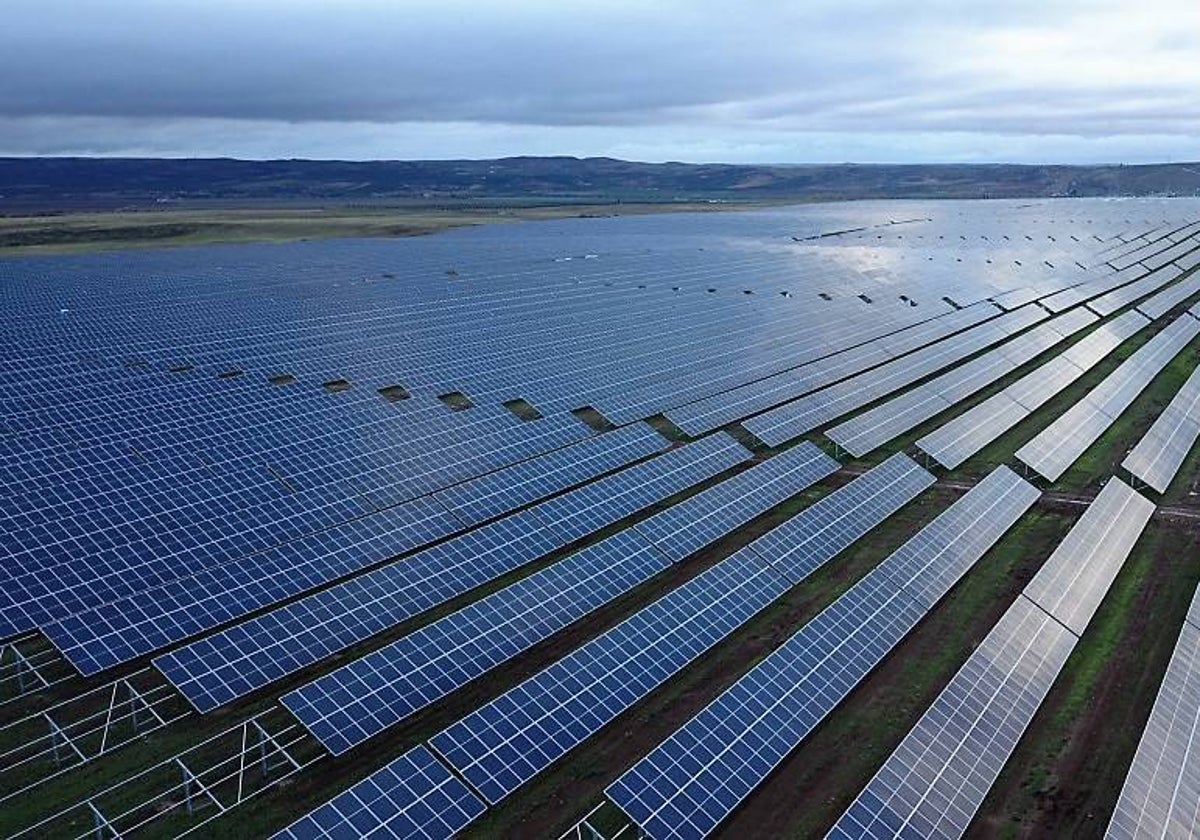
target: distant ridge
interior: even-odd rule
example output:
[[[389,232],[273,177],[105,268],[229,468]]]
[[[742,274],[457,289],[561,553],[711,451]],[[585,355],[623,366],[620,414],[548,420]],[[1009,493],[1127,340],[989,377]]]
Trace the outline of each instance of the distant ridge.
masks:
[[[0,212],[16,206],[134,205],[174,200],[379,202],[386,200],[481,201],[535,196],[568,201],[815,200],[882,198],[1038,198],[1060,196],[1200,195],[1200,164],[1101,165],[1085,166],[986,164],[905,165],[742,165],[627,162],[608,158],[514,157],[492,160],[378,161],[80,158],[0,158]]]

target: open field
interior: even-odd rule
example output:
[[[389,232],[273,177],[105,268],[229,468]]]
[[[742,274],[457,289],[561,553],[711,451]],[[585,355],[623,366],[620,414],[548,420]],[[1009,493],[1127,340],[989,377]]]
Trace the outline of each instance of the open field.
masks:
[[[399,207],[327,207],[281,206],[96,212],[22,216],[0,215],[0,257],[91,252],[136,248],[153,248],[258,242],[281,242],[342,237],[395,237],[418,236],[461,227],[522,221],[682,212],[716,212],[766,206],[765,202],[560,203],[550,200],[508,204],[496,203],[452,207],[414,202]]]

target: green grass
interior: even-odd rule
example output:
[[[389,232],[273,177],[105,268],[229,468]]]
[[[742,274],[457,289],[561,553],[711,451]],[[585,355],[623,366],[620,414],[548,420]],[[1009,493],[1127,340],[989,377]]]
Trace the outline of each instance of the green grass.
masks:
[[[285,207],[210,209],[166,209],[24,216],[0,216],[0,256],[86,252],[118,249],[190,246],[223,243],[277,242],[338,237],[398,237],[428,234],[463,226],[531,220],[672,212],[712,212],[750,209],[779,203],[758,201],[702,202],[632,202],[574,203],[532,198],[526,201],[488,202],[451,207],[409,201],[404,207],[379,208],[330,205],[307,206],[292,201]]]

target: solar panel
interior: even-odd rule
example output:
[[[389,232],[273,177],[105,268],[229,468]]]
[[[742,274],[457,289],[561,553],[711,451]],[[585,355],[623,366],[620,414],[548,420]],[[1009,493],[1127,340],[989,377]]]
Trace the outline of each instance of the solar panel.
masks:
[[[71,663],[84,674],[90,674],[156,650],[342,576],[455,532],[461,527],[456,519],[430,499],[417,500],[286,545],[79,612],[41,627],[43,631]]]
[[[1136,351],[1082,399],[1016,452],[1017,457],[1050,481],[1056,481],[1109,427],[1150,383],[1200,332],[1200,322],[1186,314],[1180,316]]]
[[[199,712],[209,711],[324,658],[519,567],[566,544],[528,512],[520,512],[314,594],[154,659],[154,664]]]
[[[1194,274],[1158,292],[1139,304],[1137,310],[1154,319],[1161,317],[1178,305],[1200,293],[1200,275]]]
[[[987,399],[917,441],[917,446],[947,468],[954,469],[1029,416],[1036,409],[1074,382],[1124,341],[1150,322],[1140,313],[1128,312],[1097,328],[1074,345]]]
[[[1073,648],[1075,636],[1026,599],[1019,597],[831,830],[830,840],[925,837],[955,838],[962,835]]]
[[[1200,434],[1200,370],[1195,370],[1148,431],[1122,462],[1122,467],[1160,493],[1165,493]]]
[[[1150,837],[1195,836],[1200,829],[1197,821],[1200,814],[1200,770],[1196,763],[1200,753],[1195,748],[1195,737],[1200,724],[1200,628],[1190,620],[1185,621],[1107,829],[1105,836],[1116,840]]]
[[[755,540],[751,546],[756,553],[795,584],[802,580],[836,553],[847,547],[934,482],[934,477],[901,452],[897,453],[836,492],[815,503],[806,510]]]
[[[850,337],[852,342],[864,342],[848,349],[826,343],[818,352],[825,356],[809,363],[672,410],[667,416],[688,434],[698,435],[855,374],[969,326],[996,316],[985,306],[973,306],[891,333],[874,323]]]
[[[370,837],[382,840],[448,840],[485,812],[485,806],[461,781],[456,778],[423,746],[417,746],[273,836],[275,840],[323,840]]]
[[[917,446],[947,468],[954,469],[1029,415],[1030,411],[1001,391],[918,440]]]
[[[646,424],[638,423],[608,432],[573,445],[451,487],[436,494],[437,498],[468,526],[472,526],[586,481],[662,450],[667,444],[664,438]]]
[[[1081,635],[1154,510],[1154,505],[1119,479],[1111,478],[1024,590],[1025,595],[1075,633]]]
[[[1133,282],[1116,289],[1088,302],[1087,306],[1102,316],[1106,316],[1162,288],[1180,275],[1182,270],[1173,266],[1166,266]]]
[[[659,457],[606,477],[569,493],[541,503],[531,509],[535,515],[565,539],[572,540],[580,538],[699,482],[712,477],[750,457],[749,451],[725,433],[719,433],[675,449]]]
[[[571,542],[577,530],[560,530],[538,508],[509,516],[402,560],[330,588],[156,659],[155,664],[200,712],[210,710],[384,630]],[[619,472],[603,480],[605,487],[634,488],[624,496],[606,500],[605,516],[647,506],[710,476],[746,453],[726,436],[719,437],[676,449],[638,466],[630,478]],[[587,507],[594,522],[601,516],[593,506],[597,493],[587,486],[568,492],[557,506],[561,512]],[[587,494],[581,505],[566,504],[570,498]]]
[[[336,756],[470,681],[667,568],[669,560],[631,528],[576,553],[283,696],[280,701]]]
[[[830,838],[961,837],[1029,724],[1151,515],[1154,506],[1114,477],[1108,483],[1021,594],[831,830]]]
[[[41,482],[42,497],[28,488],[16,496],[25,515],[56,523],[50,540],[45,530],[26,526],[10,528],[9,537],[27,548],[0,595],[0,616],[32,626],[313,536],[384,509],[418,502],[418,497],[443,486],[589,436],[592,431],[572,417],[555,416],[527,423],[481,411],[474,426],[460,423],[425,434],[441,447],[437,460],[402,433],[390,439],[377,433],[321,441],[313,451],[250,455],[251,464],[228,464],[239,437],[230,431],[230,441],[173,458],[147,457],[136,463],[137,485],[128,487],[130,502],[123,502],[121,490],[132,480],[109,485],[87,472],[74,484],[62,478]],[[77,496],[63,496],[67,487],[102,488],[101,498],[73,503]],[[399,472],[389,460],[399,446],[406,451],[405,469]],[[331,463],[329,451],[360,453],[349,459]]]
[[[824,563],[916,495],[934,479],[904,456],[899,454],[809,508],[505,694],[433,737],[431,744],[491,802],[497,802],[631,706],[790,588],[800,555],[810,569]],[[781,551],[769,538],[785,529],[787,537]],[[807,534],[811,542],[792,545]]]
[[[839,469],[840,464],[811,443],[804,442],[669,508],[635,525],[636,529],[674,562],[678,562]]]
[[[778,445],[916,381],[1004,339],[1009,330],[1030,325],[1046,317],[1046,313],[1033,307],[1025,307],[974,327],[942,341],[894,360],[846,381],[785,404],[743,422],[744,427],[767,445]]]
[[[1076,309],[1054,318],[974,359],[947,372],[827,431],[827,436],[856,457],[862,457],[890,440],[928,420],[991,383],[1001,378],[1059,342],[1096,321],[1098,317],[1084,309]]]
[[[706,837],[855,686],[1034,502],[1040,493],[1003,466],[977,485],[638,763],[605,790],[608,797],[625,810],[649,837]]]

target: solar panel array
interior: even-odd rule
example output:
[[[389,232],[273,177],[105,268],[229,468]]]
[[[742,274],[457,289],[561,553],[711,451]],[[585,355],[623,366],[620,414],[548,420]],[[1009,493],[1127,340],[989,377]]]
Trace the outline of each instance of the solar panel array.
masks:
[[[830,838],[961,837],[1029,724],[1154,510],[1154,506],[1116,478],[1110,480],[1045,564],[831,830]]]
[[[511,571],[574,540],[577,527],[560,528],[565,513],[550,515],[539,505],[313,595],[156,659],[154,664],[200,711],[207,711],[262,686]],[[597,528],[708,479],[744,460],[750,453],[724,434],[700,440],[604,478],[597,484],[612,500]],[[590,484],[558,498],[586,497],[581,505],[588,507],[597,494]],[[92,638],[104,638],[96,624],[83,622]],[[63,644],[68,656],[76,652]],[[83,635],[75,629],[72,639]]]
[[[675,562],[681,561],[694,552],[726,535],[840,468],[840,464],[809,442],[804,442],[636,524],[635,529]]]
[[[947,468],[954,469],[1029,416],[1053,397],[1076,381],[1125,341],[1150,323],[1141,313],[1131,311],[1099,326],[1074,345],[1000,391],[969,409],[918,440],[916,445]]]
[[[643,420],[664,415],[695,437],[736,421],[773,446],[880,402],[829,433],[852,452],[864,452],[935,416],[1125,305],[1159,318],[1200,289],[1190,271],[1200,263],[1194,201],[875,203],[490,227],[413,240],[342,241],[0,260],[0,300],[5,305],[0,403],[0,640],[38,629],[85,675],[150,658],[197,710],[209,711],[311,666],[317,677],[285,701],[331,751],[342,751],[484,674],[740,528],[839,467],[807,442],[713,484],[750,454],[726,434],[672,447]],[[281,837],[448,836],[654,690],[928,486],[933,477],[899,455],[826,497],[446,730],[284,831]],[[846,638],[803,685],[826,684],[804,714],[820,715],[934,603],[1033,491],[1003,469],[887,561],[820,619]],[[1134,312],[1113,319],[1004,392],[1012,407],[988,420],[1025,417],[1147,322]],[[1005,480],[1007,499],[971,529],[958,520]],[[1067,622],[1084,620],[1098,589],[1077,581],[1078,604],[1056,604]],[[331,671],[330,657],[359,645],[376,651]],[[421,614],[455,600],[462,608],[422,625]],[[776,682],[781,709],[803,692]],[[1156,434],[1174,460],[1180,435]],[[666,499],[711,484],[661,512]],[[1137,391],[1128,383],[1111,394],[1114,403]],[[798,653],[793,639],[769,659]]]
[[[19,566],[0,591],[0,635],[26,630],[193,574],[240,562],[259,554],[304,545],[331,528],[396,507],[423,506],[444,517],[444,508],[420,496],[421,491],[390,493],[371,479],[388,480],[379,462],[385,455],[376,451],[372,469],[354,473],[332,490],[323,484],[304,487],[305,476],[271,456],[252,469],[266,478],[267,487],[235,489],[223,469],[204,480],[169,470],[172,465],[153,461],[157,471],[171,471],[171,483],[186,482],[176,493],[183,500],[172,510],[165,475],[126,503],[119,487],[103,487],[109,511],[75,499],[58,499],[52,507],[44,507],[37,496],[21,491],[19,507],[38,506],[27,517],[38,522],[50,521],[73,538],[51,546],[41,541],[45,525],[10,530],[9,540],[27,545]],[[592,432],[574,418],[559,416],[522,424],[491,435],[483,429],[457,429],[456,436],[474,435],[456,443],[437,435],[447,447],[438,465],[430,457],[414,459],[402,478],[392,475],[391,482],[427,482],[422,491],[449,485],[460,478],[503,466],[587,437]],[[326,480],[319,448],[316,455],[296,453],[295,459]],[[85,566],[70,557],[75,545],[91,561]],[[458,521],[449,519],[444,534],[454,530]],[[358,445],[373,445],[368,437]]]
[[[473,526],[559,492],[566,490],[662,450],[666,444],[665,439],[647,425],[641,423],[623,427],[581,442],[450,487],[435,494],[436,498],[467,526]]]
[[[847,334],[847,341],[857,342],[844,349],[837,343],[816,349],[829,353],[807,364],[759,379],[735,389],[703,399],[668,412],[668,418],[690,435],[701,434],[846,378],[959,331],[999,316],[999,311],[984,302],[893,333],[884,332],[883,325],[862,325]]]
[[[484,812],[485,806],[460,780],[456,778],[423,746],[417,746],[275,835],[275,840],[325,840],[369,837],[381,840],[443,840],[451,837]]]
[[[897,455],[830,495],[515,688],[434,736],[430,744],[490,802],[498,802],[568,751],[578,745],[792,587],[799,568],[814,571],[932,483],[933,478],[903,455]]]
[[[706,837],[890,651],[1038,498],[1040,492],[1002,466],[961,498],[605,790],[608,797],[629,814],[645,834],[654,838]]]
[[[342,753],[552,634],[594,608],[651,577],[679,558],[652,547],[638,526],[619,533],[354,662],[336,670],[284,696],[281,701],[334,754]],[[839,465],[811,445],[797,457],[773,459],[727,480],[705,492],[744,493],[752,480],[766,490],[752,494],[741,508],[758,507],[762,511],[828,475]],[[722,535],[705,530],[701,545],[690,539],[688,545],[697,548]],[[696,496],[668,510],[673,511],[688,505]]]
[[[746,420],[743,425],[760,440],[772,446],[778,445],[917,381],[994,344],[1047,317],[1045,310],[1028,305],[967,330],[955,336],[884,364],[864,373]]]
[[[665,569],[671,562],[633,529],[625,530],[491,594],[384,647],[283,696],[280,701],[335,755],[347,750],[475,678]]]
[[[856,457],[862,457],[890,440],[928,420],[997,380],[1098,320],[1096,316],[1086,310],[1075,309],[1058,316],[953,369],[878,406],[841,423],[826,432],[828,437]]]
[[[1200,435],[1200,369],[1196,369],[1190,376],[1139,442],[1131,450],[1122,463],[1125,469],[1159,493],[1165,493]]]
[[[1200,725],[1200,593],[1198,589],[1186,618],[1115,808],[1105,836],[1114,840],[1195,836],[1200,829],[1200,769],[1196,766],[1200,753],[1195,748],[1196,734]]]
[[[1200,320],[1187,313],[1178,317],[1134,353],[1078,402],[1068,409],[1041,432],[1017,450],[1017,457],[1048,480],[1055,481],[1108,429],[1150,383],[1200,332]]]

